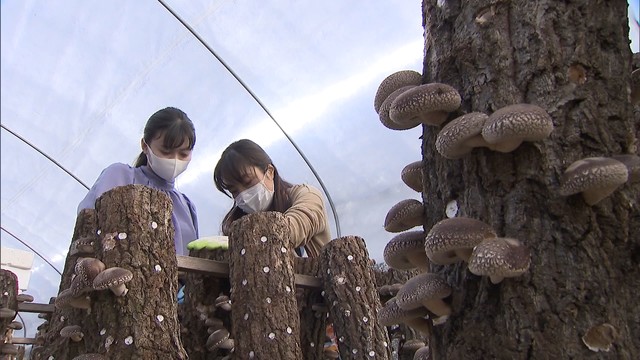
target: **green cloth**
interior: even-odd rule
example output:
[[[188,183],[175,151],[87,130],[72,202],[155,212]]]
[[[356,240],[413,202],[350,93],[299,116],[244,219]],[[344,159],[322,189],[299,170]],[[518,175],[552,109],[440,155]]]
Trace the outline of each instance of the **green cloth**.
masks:
[[[228,250],[228,236],[211,236],[209,237],[205,237],[197,239],[188,243],[186,247],[190,250],[204,250],[202,249],[210,250],[214,250],[219,249]]]

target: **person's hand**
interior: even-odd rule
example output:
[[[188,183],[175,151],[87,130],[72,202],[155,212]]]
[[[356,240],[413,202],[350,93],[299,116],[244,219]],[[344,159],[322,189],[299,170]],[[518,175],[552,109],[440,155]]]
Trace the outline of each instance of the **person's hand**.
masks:
[[[204,237],[194,240],[187,244],[187,248],[190,250],[204,250],[202,249],[210,250],[214,250],[218,249],[227,250],[228,248],[228,236],[211,236],[209,237]]]

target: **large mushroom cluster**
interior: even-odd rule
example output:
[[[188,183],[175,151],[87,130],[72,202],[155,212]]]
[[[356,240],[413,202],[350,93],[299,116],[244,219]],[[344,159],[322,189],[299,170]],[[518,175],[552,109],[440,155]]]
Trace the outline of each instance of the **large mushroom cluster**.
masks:
[[[462,261],[473,274],[488,277],[493,284],[499,284],[504,278],[519,276],[528,270],[531,262],[531,250],[518,239],[499,236],[490,225],[476,219],[458,216],[457,202],[447,204],[446,218],[435,224],[428,232],[411,228],[424,225],[425,208],[421,201],[406,198],[394,205],[387,214],[384,223],[385,230],[397,234],[387,244],[384,250],[384,263],[396,270],[419,270],[420,274],[411,278],[404,284],[385,285],[379,288],[379,295],[384,301],[379,313],[380,324],[387,326],[403,323],[426,334],[430,331],[428,325],[444,322],[452,311],[447,300],[453,289],[438,275],[429,273],[430,265],[447,265]],[[422,124],[436,130],[435,151],[445,159],[460,159],[470,154],[476,147],[504,153],[515,151],[524,142],[539,142],[549,138],[554,129],[553,119],[541,106],[525,103],[511,104],[498,109],[494,113],[470,112],[450,119],[452,113],[459,112],[461,98],[457,90],[448,85],[438,83],[422,84],[422,76],[414,70],[403,70],[390,75],[382,81],[375,96],[374,107],[382,124],[391,130],[407,130]],[[594,206],[623,186],[640,181],[640,156],[633,154],[616,155],[587,157],[576,161],[567,167],[559,180],[559,195],[566,196],[580,194],[587,205]],[[417,192],[422,192],[425,187],[423,176],[426,172],[423,161],[415,161],[402,168],[401,179],[406,185]],[[632,104],[640,103],[640,70],[635,70],[632,74],[630,97]]]

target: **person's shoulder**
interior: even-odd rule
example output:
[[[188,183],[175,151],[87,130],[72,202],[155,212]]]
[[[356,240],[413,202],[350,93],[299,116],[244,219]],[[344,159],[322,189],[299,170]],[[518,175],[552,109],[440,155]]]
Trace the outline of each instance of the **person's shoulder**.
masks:
[[[121,163],[113,163],[102,170],[101,175],[100,173],[100,178],[107,179],[133,179],[136,168],[133,167],[127,164]]]
[[[102,172],[109,173],[125,173],[133,171],[135,168],[127,164],[123,163],[113,163],[105,168]]]
[[[291,190],[290,190],[292,194],[306,194],[311,193],[317,195],[321,197],[321,193],[320,190],[313,186],[308,184],[296,184],[291,187]]]

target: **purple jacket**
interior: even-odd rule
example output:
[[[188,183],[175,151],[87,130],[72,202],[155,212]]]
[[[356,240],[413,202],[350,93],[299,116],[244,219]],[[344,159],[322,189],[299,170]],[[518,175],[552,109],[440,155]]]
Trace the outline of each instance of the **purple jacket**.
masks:
[[[175,189],[173,182],[168,182],[154,173],[149,166],[143,166],[135,168],[123,163],[116,163],[105,168],[78,207],[78,212],[87,208],[93,209],[97,198],[105,192],[117,187],[132,184],[139,184],[146,185],[165,192],[169,195],[173,203],[173,210],[172,219],[175,229],[175,240],[176,253],[179,255],[188,255],[187,244],[199,237],[198,230],[197,213],[194,205],[185,195]]]

